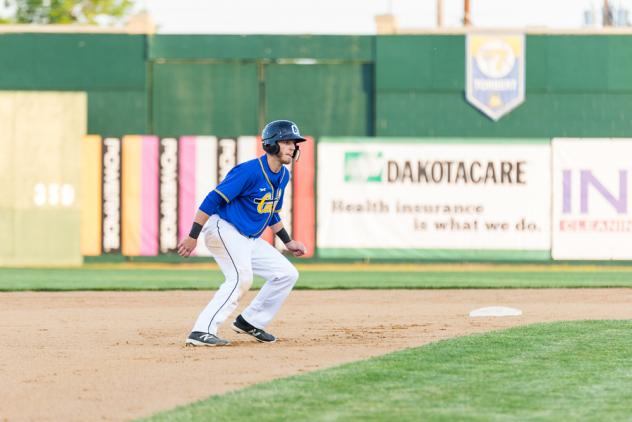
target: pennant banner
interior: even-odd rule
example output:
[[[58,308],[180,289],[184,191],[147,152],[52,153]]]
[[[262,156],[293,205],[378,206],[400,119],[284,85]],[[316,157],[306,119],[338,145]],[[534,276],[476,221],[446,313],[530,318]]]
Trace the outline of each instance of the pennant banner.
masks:
[[[522,103],[525,97],[525,38],[523,34],[468,34],[466,40],[466,97],[469,102],[493,120],[496,121]]]

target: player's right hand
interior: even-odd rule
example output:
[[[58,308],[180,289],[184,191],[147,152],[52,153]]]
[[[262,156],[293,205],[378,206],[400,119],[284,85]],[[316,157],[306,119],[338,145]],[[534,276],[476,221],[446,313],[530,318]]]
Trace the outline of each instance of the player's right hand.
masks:
[[[294,240],[292,240],[286,244],[285,245],[288,250],[296,257],[299,257],[304,255],[307,251],[305,245],[301,242]]]
[[[181,240],[181,241],[178,246],[178,254],[183,257],[189,257],[193,250],[196,248],[197,240],[188,236]]]

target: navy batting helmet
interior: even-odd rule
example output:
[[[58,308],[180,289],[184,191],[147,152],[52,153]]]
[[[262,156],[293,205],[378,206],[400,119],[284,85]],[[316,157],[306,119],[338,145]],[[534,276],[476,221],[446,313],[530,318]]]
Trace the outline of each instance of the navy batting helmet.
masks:
[[[278,141],[287,140],[293,140],[297,142],[302,142],[307,140],[301,136],[298,127],[294,122],[287,120],[277,120],[269,123],[263,129],[262,134],[263,150],[271,154],[277,154],[280,149],[277,143]],[[298,145],[294,154],[298,151]]]

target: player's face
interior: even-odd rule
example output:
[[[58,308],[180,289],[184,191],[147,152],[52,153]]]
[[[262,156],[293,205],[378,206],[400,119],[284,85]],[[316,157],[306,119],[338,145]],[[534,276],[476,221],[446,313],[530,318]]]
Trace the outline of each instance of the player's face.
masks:
[[[283,164],[291,164],[293,155],[296,148],[296,142],[292,140],[282,140],[277,142],[280,148],[279,155],[280,159]]]

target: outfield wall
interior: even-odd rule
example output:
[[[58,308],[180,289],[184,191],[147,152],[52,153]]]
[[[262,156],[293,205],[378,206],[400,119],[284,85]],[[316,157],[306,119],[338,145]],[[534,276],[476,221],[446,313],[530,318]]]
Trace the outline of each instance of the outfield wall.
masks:
[[[496,123],[465,101],[465,35],[422,35],[380,36],[376,37],[375,78],[375,99],[376,109],[375,132],[376,136],[501,138],[564,137],[625,137],[632,133],[632,82],[632,57],[626,53],[632,46],[632,34],[604,35],[531,34],[526,33],[526,101]]]
[[[325,258],[471,259],[515,259],[546,260],[550,258],[550,188],[550,147],[547,139],[504,140],[484,139],[426,139],[406,138],[386,140],[382,138],[322,138],[318,148],[318,255]]]
[[[0,63],[0,90],[38,91],[83,91],[87,93],[88,111],[87,120],[88,132],[108,136],[129,133],[144,133],[148,131],[148,80],[145,51],[147,37],[140,35],[103,34],[80,34],[13,33],[0,35],[0,57],[11,58]]]
[[[632,133],[632,75],[628,70],[632,59],[624,53],[632,46],[632,34],[525,34],[526,67],[525,102],[495,122],[466,101],[466,32],[451,34],[372,36],[292,36],[72,34],[5,34],[0,37],[0,55],[13,58],[0,64],[0,89],[28,91],[83,91],[87,98],[87,130],[99,139],[82,145],[82,197],[89,206],[81,210],[81,249],[85,255],[165,256],[173,251],[205,189],[222,179],[217,169],[235,164],[245,148],[257,154],[255,137],[269,119],[292,118],[321,144],[382,143],[401,156],[391,159],[425,160],[434,147],[456,154],[453,158],[436,155],[435,160],[456,160],[459,153],[469,153],[476,162],[482,144],[495,144],[499,151],[522,140],[568,138],[602,138],[625,137]],[[431,235],[414,227],[441,227],[437,216],[422,219],[400,215],[379,224],[395,225],[401,244],[389,244],[388,252],[375,240],[394,233],[374,230],[371,219],[349,217],[346,221],[323,204],[336,202],[327,188],[317,198],[315,182],[298,183],[326,176],[321,185],[344,190],[350,182],[333,178],[341,169],[328,169],[317,150],[306,151],[317,166],[297,166],[289,194],[308,200],[292,200],[284,219],[309,244],[314,257],[362,259],[552,259],[550,250],[557,259],[628,259],[625,253],[612,251],[613,244],[626,244],[619,234],[627,230],[628,174],[626,164],[618,161],[628,150],[610,155],[600,147],[585,154],[603,167],[572,167],[570,158],[562,175],[550,171],[549,222],[542,219],[545,201],[529,195],[537,210],[514,215],[501,212],[495,195],[514,195],[521,204],[520,189],[505,192],[453,185],[436,187],[401,184],[382,191],[374,181],[344,194],[357,200],[375,201],[378,194],[392,202],[395,192],[403,197],[430,196],[449,202],[475,193],[486,214],[458,220],[445,219],[451,229]],[[349,150],[334,150],[340,162],[361,158],[372,162],[373,152],[349,146]],[[600,242],[602,255],[590,253],[596,221],[605,222],[608,233]],[[541,237],[549,228],[550,245],[533,233],[517,232],[516,223],[528,227],[532,214]],[[1,162],[6,173],[15,167],[12,146],[5,142]],[[478,230],[492,219],[513,228],[494,235]],[[11,119],[18,119],[10,106],[2,133],[12,133]],[[558,190],[567,201],[581,201],[558,211]],[[619,175],[608,175],[608,160],[617,163]],[[563,210],[580,213],[571,224]],[[588,252],[567,250],[569,245],[583,245]],[[341,232],[354,229],[353,245]],[[181,164],[196,162],[194,175]],[[570,181],[561,189],[555,177]],[[14,195],[15,186],[7,186],[8,197]],[[1,224],[12,227],[9,216]],[[368,229],[355,227],[364,220]],[[593,204],[602,201],[602,211]]]
[[[600,260],[632,260],[632,187],[630,157],[632,157],[632,139],[592,139],[558,138],[552,141],[553,196],[554,200],[552,212],[553,233],[552,253],[553,259],[579,260],[585,259]]]
[[[317,136],[439,137],[480,138],[626,137],[632,130],[632,73],[632,58],[624,53],[632,48],[632,34],[525,34],[526,74],[526,102],[495,123],[465,100],[465,33],[379,36],[183,35],[73,34],[3,34],[0,38],[0,56],[12,58],[0,63],[0,90],[55,90],[86,91],[88,98],[88,133],[110,136],[150,133],[164,138],[192,134],[203,136],[230,136],[259,133],[266,121],[291,116],[305,132]]]
[[[632,153],[632,139],[541,138],[509,139],[487,138],[324,138],[301,145],[302,159],[293,165],[293,179],[287,190],[281,218],[294,237],[308,244],[308,256],[323,259],[493,261],[632,260],[632,213],[629,202],[632,185],[627,159]],[[100,197],[93,194],[82,210],[85,220],[98,218],[98,224],[82,225],[82,250],[85,256],[167,256],[175,252],[178,240],[188,233],[195,211],[208,192],[214,188],[234,165],[261,154],[260,140],[253,136],[231,138],[207,137],[160,138],[153,136],[129,136],[103,139],[91,136],[83,141],[91,152],[92,168],[102,164],[101,179],[96,174],[83,179],[101,183],[89,191],[103,193]],[[207,249],[200,243],[195,254],[208,257]],[[262,237],[273,244],[272,234],[268,229]]]
[[[58,92],[2,92],[0,96],[0,199],[0,266],[18,265],[79,265],[82,261],[80,246],[81,140],[86,131],[86,98],[84,93]]]
[[[189,233],[195,212],[208,193],[221,181],[235,165],[263,154],[260,139],[254,136],[228,138],[209,136],[186,136],[175,138],[129,135],[121,138],[92,136],[84,138],[84,190],[89,194],[82,210],[81,248],[84,256],[116,255],[129,256],[155,256],[175,253],[180,239]],[[307,137],[308,141],[301,146],[301,159],[286,190],[281,216],[289,233],[307,244],[307,258],[315,255],[315,156],[313,138]],[[208,250],[200,241],[193,255],[208,256]],[[271,243],[275,241],[271,230],[267,228],[262,237]]]

